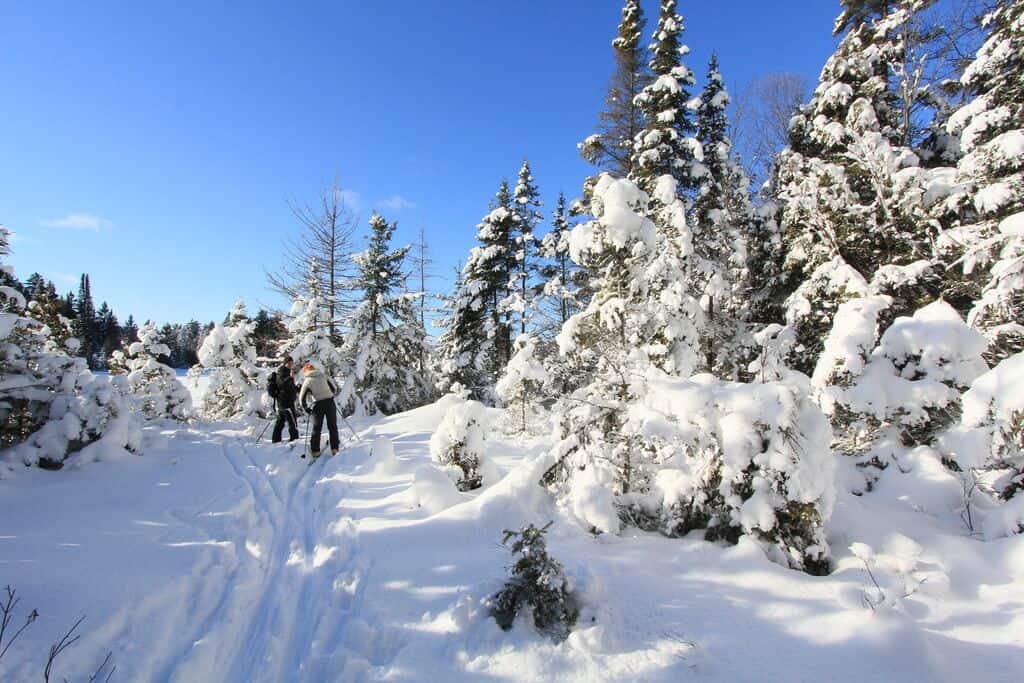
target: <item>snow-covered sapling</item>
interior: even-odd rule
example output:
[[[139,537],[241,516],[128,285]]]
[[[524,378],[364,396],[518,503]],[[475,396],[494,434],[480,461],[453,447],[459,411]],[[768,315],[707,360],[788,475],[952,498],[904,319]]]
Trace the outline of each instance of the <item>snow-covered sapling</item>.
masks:
[[[129,344],[127,357],[122,351],[116,351],[112,354],[111,369],[112,374],[126,373],[129,390],[139,399],[142,412],[149,418],[168,418],[185,421],[191,414],[191,395],[187,388],[178,380],[173,369],[159,361],[158,357],[170,355],[170,349],[160,341],[155,323],[147,322],[139,332],[139,341]]]
[[[432,457],[442,465],[448,467],[457,477],[456,485],[460,491],[469,491],[480,487],[483,482],[481,465],[484,458],[487,438],[485,407],[479,402],[470,400],[457,403],[447,411],[440,425],[431,437],[430,448]]]
[[[515,561],[511,568],[511,576],[502,589],[490,599],[490,612],[502,629],[507,631],[511,629],[518,614],[528,605],[531,609],[535,627],[542,633],[559,642],[567,638],[579,615],[578,602],[564,573],[562,565],[548,554],[544,535],[552,523],[539,528],[531,523],[518,531],[504,530],[503,545],[508,546],[511,540],[510,550],[515,557]]]
[[[515,351],[502,377],[497,383],[495,390],[508,409],[510,416],[515,418],[518,425],[517,431],[523,432],[527,431],[529,413],[532,405],[541,395],[544,390],[550,383],[550,374],[538,357],[537,342],[531,334],[522,334],[515,340]]]

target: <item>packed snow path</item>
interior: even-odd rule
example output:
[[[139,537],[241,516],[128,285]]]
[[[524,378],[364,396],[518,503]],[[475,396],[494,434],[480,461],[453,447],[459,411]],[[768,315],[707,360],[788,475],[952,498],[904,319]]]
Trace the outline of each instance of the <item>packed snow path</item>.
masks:
[[[505,476],[500,483],[473,495],[456,493],[430,462],[427,441],[446,410],[439,404],[389,418],[354,423],[358,440],[342,424],[343,452],[310,463],[285,444],[256,443],[246,425],[206,424],[149,428],[146,454],[53,473],[30,469],[0,483],[0,587],[10,582],[41,616],[0,662],[0,680],[39,680],[46,650],[81,613],[87,615],[82,638],[57,661],[59,679],[86,680],[109,650],[117,667],[114,681],[356,681],[603,680],[814,681],[827,680],[1018,681],[1024,671],[1024,546],[1020,537],[985,544],[966,536],[953,515],[940,514],[957,494],[940,470],[920,463],[916,488],[876,491],[871,499],[848,497],[838,506],[832,537],[838,570],[830,577],[811,577],[771,564],[752,542],[728,549],[698,540],[666,539],[646,534],[592,537],[563,517],[538,486],[532,461],[545,444],[494,438],[489,453]],[[550,548],[574,579],[584,605],[578,627],[566,643],[554,646],[521,622],[509,634],[499,630],[480,603],[501,585],[509,555],[499,544],[502,529],[553,519]],[[844,546],[862,541],[910,567],[921,584],[897,606],[871,611],[862,602],[868,578]],[[918,560],[900,556],[909,545],[896,528],[920,544]],[[878,568],[880,581],[905,580]]]

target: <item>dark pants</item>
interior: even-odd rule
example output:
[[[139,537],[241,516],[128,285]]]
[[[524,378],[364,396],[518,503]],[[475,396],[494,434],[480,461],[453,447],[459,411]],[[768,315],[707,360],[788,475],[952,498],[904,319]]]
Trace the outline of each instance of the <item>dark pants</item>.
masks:
[[[283,428],[286,422],[288,426],[290,440],[293,441],[299,438],[299,434],[296,423],[294,409],[290,407],[279,407],[275,424],[272,434],[272,442],[277,443],[281,441]]]
[[[333,450],[338,450],[340,443],[337,422],[337,412],[333,398],[327,398],[314,403],[312,411],[313,419],[313,426],[310,441],[310,447],[313,452],[320,452],[321,433],[324,420],[326,418],[328,428],[330,445]]]

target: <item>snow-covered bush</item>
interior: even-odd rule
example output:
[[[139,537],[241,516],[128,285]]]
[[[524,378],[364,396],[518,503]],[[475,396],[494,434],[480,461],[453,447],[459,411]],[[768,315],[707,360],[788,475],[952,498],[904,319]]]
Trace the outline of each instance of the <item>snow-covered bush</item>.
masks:
[[[249,320],[246,314],[244,302],[238,300],[225,325],[216,324],[204,340],[198,351],[199,364],[209,371],[210,380],[208,388],[203,397],[200,409],[205,417],[216,419],[238,418],[250,415],[265,415],[266,407],[264,386],[268,371],[256,365],[256,351],[253,339],[256,324]]]
[[[890,306],[891,298],[884,296],[872,296],[852,300],[840,306],[813,378],[821,406],[830,417],[837,432],[836,448],[848,454],[867,454],[873,464],[884,468],[896,448],[931,444],[937,433],[959,419],[961,395],[987,368],[983,358],[987,343],[982,335],[968,326],[951,306],[940,300],[921,308],[910,317],[899,317],[884,332],[875,346],[879,317]]]
[[[511,575],[504,588],[489,600],[490,612],[502,629],[507,631],[513,627],[516,617],[526,607],[531,608],[533,622],[538,631],[558,642],[565,641],[579,616],[579,606],[560,563],[548,554],[544,536],[551,523],[541,528],[531,524],[517,531],[505,530],[502,543],[507,546],[513,540],[510,550],[516,559],[511,569]]]
[[[988,517],[984,526],[986,536],[993,537],[1024,532],[1024,351],[1008,358],[975,380],[962,399],[962,415],[959,423],[939,439],[939,449],[962,469],[969,472],[979,470],[995,474],[992,489],[996,497],[1007,502]]]
[[[170,356],[170,349],[160,341],[155,323],[149,321],[138,331],[139,340],[129,345],[127,355],[117,350],[111,355],[111,374],[126,374],[129,389],[137,398],[142,411],[148,418],[168,418],[185,421],[191,414],[191,393],[177,378],[173,369],[157,360],[161,356]]]
[[[540,399],[551,380],[549,372],[538,357],[537,341],[531,334],[523,334],[516,339],[514,347],[515,351],[503,375],[496,385],[495,390],[504,403],[520,432],[526,432],[528,427],[528,417],[536,412],[537,408],[536,402]]]
[[[141,424],[132,411],[123,379],[98,377],[90,372],[84,359],[69,355],[77,346],[77,340],[70,339],[62,349],[51,339],[48,328],[37,320],[14,313],[0,313],[0,449],[4,449],[2,461],[59,469],[70,455],[79,453],[88,458],[98,458],[113,452],[136,451],[141,444]]]
[[[603,531],[617,532],[623,522],[677,537],[695,529],[706,529],[706,539],[736,542],[741,535],[750,535],[764,542],[773,560],[813,573],[827,572],[829,551],[823,528],[830,516],[834,494],[829,423],[811,399],[808,379],[796,373],[781,381],[750,384],[726,382],[704,374],[683,381],[654,370],[633,388],[637,398],[620,407],[622,424],[612,433],[603,426],[615,414],[609,409],[591,405],[589,425],[564,439],[557,448],[558,461],[545,477],[573,515],[586,525]]]
[[[460,491],[468,491],[481,487],[484,482],[484,465],[488,432],[485,406],[481,403],[471,400],[458,400],[451,405],[430,441],[431,456],[447,469]]]

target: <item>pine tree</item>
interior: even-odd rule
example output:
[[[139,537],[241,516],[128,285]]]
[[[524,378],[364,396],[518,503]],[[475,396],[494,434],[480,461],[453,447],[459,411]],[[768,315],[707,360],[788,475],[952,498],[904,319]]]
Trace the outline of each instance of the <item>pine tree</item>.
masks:
[[[0,312],[0,451],[4,452],[0,467],[35,465],[51,469],[60,469],[67,458],[77,453],[86,458],[94,458],[113,451],[137,450],[141,442],[141,426],[131,410],[120,380],[96,376],[90,372],[84,359],[71,356],[51,338],[49,328],[37,319],[14,312]],[[0,303],[15,303],[20,310],[25,303],[20,292],[4,285],[0,290]],[[8,232],[0,225],[0,258],[8,253]],[[0,260],[0,272],[13,277],[13,270]],[[52,314],[57,315],[57,298],[48,300]],[[75,343],[69,343],[68,350],[73,350]]]
[[[957,165],[957,178],[965,191],[958,195],[959,222],[939,242],[945,247],[949,262],[962,265],[963,279],[977,283],[981,295],[970,310],[967,322],[985,332],[992,342],[990,357],[995,363],[1024,349],[1024,204],[1024,3],[1016,0],[998,8],[984,19],[992,31],[960,79],[972,99],[950,116],[946,131],[959,137],[962,156]]]
[[[338,397],[342,406],[351,403],[360,412],[399,412],[423,405],[432,393],[427,378],[416,370],[417,363],[424,355],[425,332],[419,324],[414,303],[419,295],[404,293],[407,276],[403,267],[410,246],[389,250],[397,223],[389,223],[375,212],[370,219],[371,233],[367,250],[353,256],[359,272],[354,283],[363,293],[362,300],[346,323],[348,331],[342,353],[353,368]]]
[[[127,320],[122,329],[121,346],[130,344],[138,340],[138,328],[132,315],[129,315]]]
[[[511,236],[513,263],[509,295],[502,307],[519,313],[520,321],[520,334],[525,334],[534,304],[531,294],[531,281],[537,267],[534,258],[538,249],[538,241],[533,232],[543,217],[539,207],[543,206],[539,198],[539,191],[534,181],[528,162],[525,158],[518,173],[518,178],[513,197],[513,226]]]
[[[75,336],[80,341],[79,354],[85,359],[91,368],[95,366],[97,345],[97,327],[96,314],[91,292],[90,280],[88,274],[82,274],[80,283],[74,324],[73,329]]]
[[[256,365],[256,353],[253,338],[255,323],[248,320],[245,304],[240,299],[227,317],[229,323],[225,325],[215,324],[207,335],[198,351],[200,367],[210,370],[210,382],[200,408],[203,415],[213,419],[229,419],[255,415],[264,416],[267,411],[265,388],[268,371]]]
[[[639,0],[626,0],[622,13],[622,20],[618,28],[618,35],[612,42],[616,66],[609,85],[605,108],[599,115],[598,131],[579,144],[581,155],[600,170],[610,172],[620,177],[629,176],[633,171],[633,147],[636,136],[643,128],[643,112],[635,99],[650,82],[651,78],[645,59],[644,50],[640,43],[645,27],[643,12]]]
[[[154,323],[149,322],[139,331],[140,340],[130,345],[127,354],[121,351],[115,351],[111,359],[111,372],[126,374],[129,389],[138,399],[141,411],[149,418],[168,418],[176,420],[186,420],[192,414],[191,395],[187,388],[178,380],[174,370],[160,360],[172,356],[172,351],[161,339],[161,334]]]
[[[913,15],[912,10],[902,6],[867,23],[853,24],[821,72],[821,81],[811,101],[792,119],[790,147],[779,156],[773,183],[781,205],[779,224],[787,251],[784,265],[788,282],[787,322],[797,331],[798,345],[793,361],[798,370],[811,374],[838,306],[846,300],[873,293],[891,295],[897,300],[889,315],[906,315],[934,299],[940,291],[939,277],[931,267],[928,209],[924,201],[931,171],[923,169],[915,152],[899,145],[899,113],[891,79],[892,67],[902,53],[903,28]]]
[[[717,57],[712,55],[708,69],[707,82],[700,96],[697,125],[707,173],[701,177],[698,194],[694,207],[695,224],[694,247],[701,259],[699,267],[691,268],[697,278],[692,287],[701,293],[707,320],[702,342],[706,369],[724,378],[737,378],[745,357],[744,348],[753,345],[747,339],[746,322],[749,312],[743,290],[746,279],[747,252],[746,237],[751,228],[753,213],[745,172],[732,155],[732,144],[727,135],[728,120],[726,114],[729,97],[720,72]]]
[[[552,218],[552,228],[541,241],[539,254],[549,262],[541,266],[542,293],[545,298],[554,302],[554,325],[557,330],[579,309],[579,269],[570,258],[569,249],[569,236],[571,229],[568,218],[564,194],[560,192]]]
[[[473,248],[461,272],[459,285],[451,301],[446,305],[447,313],[441,322],[445,330],[440,339],[440,389],[445,392],[457,384],[481,400],[492,401],[492,386],[511,356],[511,324],[508,310],[501,305],[508,299],[515,261],[512,242],[515,217],[508,183],[503,179],[489,212],[477,227],[478,246]]]
[[[659,20],[650,48],[652,55],[650,66],[654,79],[636,98],[644,114],[646,127],[635,136],[631,176],[649,196],[656,197],[656,183],[662,176],[670,176],[676,180],[676,190],[680,196],[689,196],[695,192],[704,170],[700,162],[703,155],[694,137],[696,126],[689,106],[690,94],[689,90],[696,82],[693,73],[682,62],[682,57],[689,53],[689,48],[679,42],[684,29],[683,18],[676,13],[676,0],[661,0]]]

